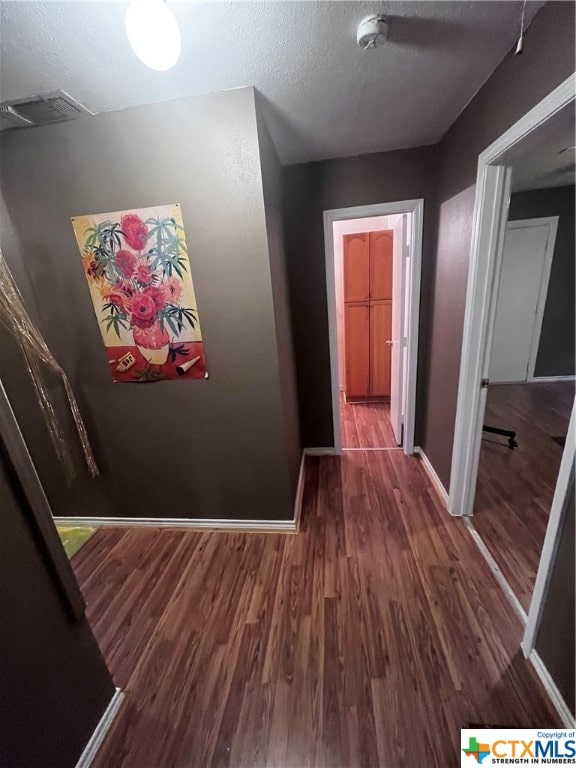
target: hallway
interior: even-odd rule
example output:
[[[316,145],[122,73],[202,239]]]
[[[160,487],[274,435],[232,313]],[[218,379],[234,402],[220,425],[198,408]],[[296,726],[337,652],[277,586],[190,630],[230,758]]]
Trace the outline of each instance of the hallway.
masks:
[[[390,420],[390,406],[388,401],[381,400],[347,403],[342,391],[340,397],[341,429],[342,448],[346,449],[355,448],[397,448]]]
[[[398,451],[355,451],[339,457],[308,458],[300,535],[210,532],[163,529],[100,529],[72,561],[87,602],[89,618],[117,686],[124,688],[128,696],[95,761],[94,768],[194,768],[202,766],[359,767],[448,768],[459,765],[459,728],[477,722],[515,727],[556,727],[561,725],[532,668],[520,654],[521,625],[464,526],[447,516],[418,461]]]

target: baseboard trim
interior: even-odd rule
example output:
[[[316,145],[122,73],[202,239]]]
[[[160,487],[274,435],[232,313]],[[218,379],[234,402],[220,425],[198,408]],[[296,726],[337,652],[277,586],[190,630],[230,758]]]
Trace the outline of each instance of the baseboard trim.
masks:
[[[464,516],[463,520],[477,546],[497,581],[508,599],[523,625],[525,626],[527,621],[527,614],[510,586],[489,550],[474,526],[470,518]]]
[[[421,447],[414,447],[414,454],[418,455],[427,474],[432,482],[444,505],[448,510],[448,502],[449,498],[448,493],[430,461]]]
[[[215,530],[235,532],[240,531],[286,533],[296,533],[299,528],[303,498],[305,475],[305,458],[307,454],[307,448],[302,452],[294,506],[294,516],[292,520],[253,520],[231,519],[199,519],[179,518],[95,517],[72,517],[54,516],[55,525],[60,525],[80,527],[166,527],[205,530]]]
[[[336,455],[340,455],[341,451],[333,447],[310,447],[304,449],[305,455],[313,456]]]
[[[304,451],[302,453],[299,472],[294,509],[294,526],[297,533],[299,531],[302,508],[304,488],[305,478],[305,463],[306,455]]]
[[[89,768],[97,753],[97,752],[114,720],[125,697],[125,695],[120,688],[116,688],[114,693],[107,707],[81,755],[76,765],[76,768]]]
[[[559,376],[546,376],[538,377],[534,376],[527,381],[537,383],[568,381],[576,381],[576,376],[572,375],[561,375]]]
[[[541,681],[553,705],[562,721],[565,728],[576,728],[576,720],[574,716],[571,712],[558,689],[547,668],[538,653],[533,649],[527,658],[529,660]]]
[[[78,527],[115,527],[119,526],[134,527],[167,527],[206,530],[270,532],[277,532],[296,533],[296,520],[253,520],[231,519],[204,519],[170,518],[94,517],[65,517],[59,516],[53,518],[56,524]]]

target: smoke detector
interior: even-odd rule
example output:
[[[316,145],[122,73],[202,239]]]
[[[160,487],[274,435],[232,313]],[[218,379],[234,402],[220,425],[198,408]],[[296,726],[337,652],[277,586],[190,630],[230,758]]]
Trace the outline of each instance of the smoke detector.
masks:
[[[357,30],[357,44],[364,50],[373,49],[382,44],[387,40],[388,34],[388,21],[381,15],[377,14],[373,14],[363,19],[360,23]]]
[[[15,128],[30,127],[75,119],[83,114],[95,114],[64,91],[58,91],[52,93],[0,104],[0,130]]]

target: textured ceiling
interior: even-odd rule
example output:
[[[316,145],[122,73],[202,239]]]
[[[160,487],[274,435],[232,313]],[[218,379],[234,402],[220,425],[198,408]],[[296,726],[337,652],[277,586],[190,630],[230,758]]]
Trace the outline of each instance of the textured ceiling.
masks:
[[[266,116],[282,162],[289,163],[360,154],[428,144],[437,142],[512,46],[518,35],[521,10],[520,2],[233,2],[178,2],[168,0],[182,28],[183,54],[175,69],[165,73],[150,71],[131,52],[124,31],[125,2],[2,2],[0,99],[9,100],[62,88],[97,112],[246,85],[255,85],[265,97]],[[356,45],[355,34],[359,21],[370,12],[384,12],[390,19],[389,42],[382,47],[365,53]],[[533,17],[542,3],[528,2],[526,22]]]

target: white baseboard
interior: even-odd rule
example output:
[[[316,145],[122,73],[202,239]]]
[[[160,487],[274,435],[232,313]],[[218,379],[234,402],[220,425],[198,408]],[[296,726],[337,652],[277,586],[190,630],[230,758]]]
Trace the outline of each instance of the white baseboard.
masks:
[[[89,768],[113,721],[117,714],[125,695],[119,688],[116,688],[114,694],[87,744],[82,753],[76,765],[76,768]]]
[[[302,507],[305,478],[305,461],[306,455],[304,451],[303,451],[301,459],[294,508],[294,522],[295,530],[299,531],[300,522]]]
[[[114,527],[118,526],[133,527],[172,527],[192,529],[207,530],[266,532],[278,532],[293,533],[298,531],[303,497],[305,473],[305,457],[307,453],[307,448],[302,454],[294,507],[294,517],[290,520],[254,520],[232,519],[208,519],[133,517],[72,517],[54,516],[54,521],[56,525],[80,527]]]
[[[572,381],[576,381],[576,376],[572,375],[561,375],[559,376],[547,376],[537,377],[535,376],[529,379],[529,382],[539,383],[538,382],[544,383],[547,382]]]
[[[448,493],[428,458],[421,447],[414,447],[414,453],[419,456],[424,468],[445,506],[448,508],[448,500],[449,498]]]
[[[168,527],[209,530],[268,532],[296,532],[296,520],[253,520],[231,519],[202,519],[174,518],[98,517],[66,517],[56,516],[53,521],[58,525],[78,527],[109,527],[113,526],[144,527]]]
[[[529,655],[528,659],[538,675],[550,699],[562,721],[565,728],[576,728],[576,721],[574,716],[571,712],[558,689],[555,683],[538,653],[533,649]]]
[[[340,451],[333,447],[310,447],[304,449],[305,455],[313,456],[336,455],[340,455]]]
[[[467,516],[463,516],[464,522],[477,546],[493,574],[512,606],[521,622],[525,627],[527,620],[527,614],[516,596],[488,548],[475,528],[471,519]]]

